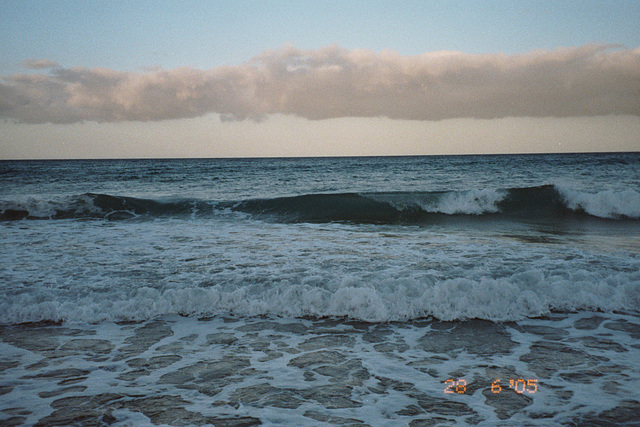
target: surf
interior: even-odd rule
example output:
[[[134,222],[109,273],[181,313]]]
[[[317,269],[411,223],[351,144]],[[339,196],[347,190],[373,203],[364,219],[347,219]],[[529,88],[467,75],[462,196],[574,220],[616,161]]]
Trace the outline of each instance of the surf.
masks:
[[[193,216],[208,217],[226,210],[245,213],[257,218],[286,222],[306,222],[315,223],[344,222],[368,224],[428,224],[454,218],[471,218],[504,219],[517,221],[528,220],[581,220],[636,221],[640,219],[640,192],[632,189],[591,193],[557,185],[542,185],[530,187],[496,188],[442,191],[313,193],[281,197],[257,198],[235,201],[219,201],[190,198],[152,199],[116,195],[88,193],[51,200],[33,198],[0,202],[0,220],[8,221],[27,219],[95,219],[122,220],[136,218],[181,217]]]

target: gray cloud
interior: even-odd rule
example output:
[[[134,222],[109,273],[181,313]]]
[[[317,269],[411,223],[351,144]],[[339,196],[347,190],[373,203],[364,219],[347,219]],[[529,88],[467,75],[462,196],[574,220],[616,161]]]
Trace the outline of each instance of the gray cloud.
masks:
[[[28,59],[22,62],[23,68],[34,69],[47,69],[57,67],[60,65],[57,62],[46,59],[35,59],[31,58],[33,59]]]
[[[181,68],[169,70],[156,69],[143,72],[122,72],[99,68],[52,68],[48,73],[11,75],[0,78],[0,116],[28,123],[69,123],[81,121],[153,121],[200,116],[218,112],[223,120],[261,119],[271,114],[290,114],[310,119],[383,116],[396,119],[439,120],[451,118],[558,117],[607,115],[640,115],[640,49],[623,49],[599,45],[536,51],[519,55],[491,54],[474,55],[457,52],[431,52],[415,56],[403,56],[391,51],[346,50],[335,45],[315,50],[301,50],[287,46],[277,50],[264,52],[245,64],[204,70]]]

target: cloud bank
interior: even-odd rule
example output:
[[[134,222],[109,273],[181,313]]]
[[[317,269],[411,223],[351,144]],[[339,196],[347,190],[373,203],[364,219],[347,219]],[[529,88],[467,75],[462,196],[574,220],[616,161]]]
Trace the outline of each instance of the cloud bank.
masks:
[[[223,120],[261,119],[271,114],[290,114],[309,119],[325,119],[343,117],[383,117],[414,120],[438,120],[454,118],[561,117],[608,115],[640,115],[640,49],[621,49],[599,44],[514,55],[500,54],[466,54],[458,52],[430,52],[415,56],[403,56],[391,51],[347,50],[334,45],[316,50],[302,50],[289,46],[262,53],[245,64],[202,70],[192,68],[160,69],[139,72],[124,72],[101,68],[64,68],[49,60],[27,60],[25,66],[38,70],[51,67],[48,71],[0,77],[0,117],[27,123],[71,123],[83,121],[111,122],[124,121],[154,121],[195,117],[217,112]]]

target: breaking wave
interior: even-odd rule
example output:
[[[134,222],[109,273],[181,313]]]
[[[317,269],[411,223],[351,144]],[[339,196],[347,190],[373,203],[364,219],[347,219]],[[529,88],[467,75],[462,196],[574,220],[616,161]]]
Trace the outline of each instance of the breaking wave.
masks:
[[[225,315],[256,316],[270,315],[289,317],[343,317],[372,322],[403,321],[431,317],[446,321],[476,319],[495,321],[513,321],[547,315],[551,312],[596,311],[624,311],[637,312],[640,308],[640,272],[619,272],[604,278],[595,273],[576,271],[564,277],[546,275],[540,270],[532,270],[497,279],[486,277],[480,279],[460,278],[429,282],[415,281],[402,281],[393,285],[350,282],[328,287],[320,287],[307,284],[296,286],[285,284],[268,287],[249,286],[229,291],[223,284],[204,287],[195,286],[162,290],[149,287],[126,291],[117,288],[107,292],[92,292],[76,298],[60,293],[55,298],[48,292],[14,295],[0,302],[0,324],[46,321],[72,321],[91,322],[134,320],[147,320],[166,315],[180,315],[194,317]]]
[[[428,223],[452,216],[499,217],[530,220],[540,219],[551,219],[594,218],[616,220],[640,220],[640,192],[632,189],[591,193],[550,185],[532,187],[500,189],[483,189],[459,191],[419,192],[392,192],[309,194],[295,196],[235,201],[210,201],[194,199],[159,200],[88,193],[52,201],[31,198],[23,201],[0,201],[0,220],[38,219],[68,219],[91,218],[116,220],[144,217],[189,216],[208,216],[227,209],[260,217],[267,217],[287,222],[343,222],[388,224],[397,223]]]

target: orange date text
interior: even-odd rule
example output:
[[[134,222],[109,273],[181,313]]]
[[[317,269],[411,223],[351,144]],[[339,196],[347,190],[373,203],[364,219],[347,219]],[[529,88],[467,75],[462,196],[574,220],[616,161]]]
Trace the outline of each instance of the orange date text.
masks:
[[[538,390],[538,379],[531,379],[515,378],[513,379],[495,379],[491,384],[490,390],[494,394],[499,394],[504,391],[510,389],[514,391],[518,394],[535,394]],[[456,379],[449,379],[445,380],[444,394],[466,394],[468,382],[463,378],[458,378]]]

